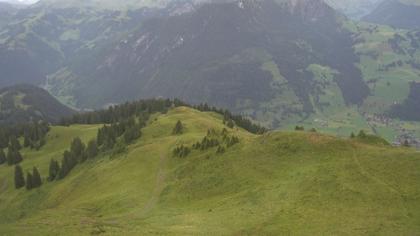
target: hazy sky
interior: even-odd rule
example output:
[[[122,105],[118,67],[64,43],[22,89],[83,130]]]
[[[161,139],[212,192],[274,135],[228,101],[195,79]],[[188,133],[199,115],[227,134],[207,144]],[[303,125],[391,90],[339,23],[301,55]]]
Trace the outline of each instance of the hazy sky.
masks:
[[[6,2],[15,3],[30,4],[37,2],[39,0],[0,0],[0,2]]]

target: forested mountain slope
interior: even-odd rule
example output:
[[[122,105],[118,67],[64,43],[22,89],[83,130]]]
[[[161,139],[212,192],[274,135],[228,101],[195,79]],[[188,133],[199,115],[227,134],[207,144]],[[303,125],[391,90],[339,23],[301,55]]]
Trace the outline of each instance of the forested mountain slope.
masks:
[[[0,124],[11,124],[42,120],[49,122],[58,122],[62,117],[66,117],[75,113],[75,111],[62,104],[58,101],[46,91],[37,87],[29,85],[17,85],[10,87],[4,88],[0,90]]]

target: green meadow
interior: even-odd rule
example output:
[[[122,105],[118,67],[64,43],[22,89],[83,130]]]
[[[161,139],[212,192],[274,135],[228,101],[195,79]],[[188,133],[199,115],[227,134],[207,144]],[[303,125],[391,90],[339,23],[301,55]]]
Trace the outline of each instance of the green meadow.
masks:
[[[0,235],[182,235],[418,235],[420,231],[420,153],[408,148],[393,148],[376,139],[342,139],[317,133],[303,132],[273,132],[262,135],[255,135],[238,128],[229,129],[223,123],[223,118],[217,114],[180,107],[163,114],[152,116],[138,141],[128,146],[126,152],[115,155],[103,155],[79,165],[63,180],[50,182],[45,180],[51,158],[59,160],[73,138],[78,136],[85,142],[95,137],[99,125],[86,126],[53,127],[47,138],[47,144],[39,151],[23,150],[24,160],[21,165],[25,171],[38,166],[45,183],[39,188],[31,191],[14,189],[13,178],[13,167],[0,166]],[[179,145],[190,146],[203,138],[209,129],[220,131],[224,128],[228,129],[228,133],[239,137],[239,143],[218,154],[215,148],[203,151],[194,149],[188,156],[182,158],[173,156],[172,150]],[[171,131],[179,119],[185,125],[184,134],[174,136]]]

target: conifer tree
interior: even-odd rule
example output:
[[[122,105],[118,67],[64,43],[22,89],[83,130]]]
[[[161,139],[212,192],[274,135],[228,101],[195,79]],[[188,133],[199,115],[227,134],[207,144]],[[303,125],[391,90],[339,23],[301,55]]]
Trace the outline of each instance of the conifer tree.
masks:
[[[14,174],[15,188],[18,189],[19,189],[25,186],[25,181],[22,169],[19,165],[16,165],[15,168],[15,176]]]
[[[179,120],[178,120],[173,130],[172,134],[176,135],[184,133],[183,132],[184,127],[181,121]]]
[[[29,134],[26,132],[25,131],[24,138],[24,143],[23,145],[25,148],[31,146],[31,139],[30,141]]]
[[[9,166],[17,164],[23,161],[22,155],[21,155],[19,151],[15,150],[13,150],[9,148],[8,150],[7,157],[7,163]]]
[[[72,141],[70,149],[73,154],[78,158],[82,158],[81,157],[85,149],[85,145],[84,145],[79,137],[77,137]]]
[[[21,147],[20,143],[16,137],[17,136],[11,136],[10,139],[10,146],[12,149],[13,150],[20,150],[21,148]]]
[[[136,125],[131,127],[130,127],[125,131],[124,135],[124,139],[125,143],[129,144],[130,143],[139,138],[141,135],[140,127]]]
[[[23,158],[20,152],[19,151],[15,151],[14,153],[15,159],[15,163],[13,164],[17,164],[23,161]]]
[[[7,164],[10,166],[14,164],[15,162],[15,160],[14,153],[10,147],[9,146],[7,153]]]
[[[87,158],[91,159],[95,158],[98,154],[99,150],[98,149],[97,142],[95,140],[91,140],[88,144],[87,151]]]
[[[37,168],[35,167],[33,167],[32,178],[32,186],[33,188],[37,188],[41,186],[42,184],[42,180],[39,172]]]
[[[229,119],[226,124],[229,128],[234,128],[234,123],[232,119]]]
[[[34,186],[33,185],[33,179],[31,173],[28,172],[27,174],[26,181],[26,188],[27,190],[31,190]]]
[[[60,169],[60,167],[57,161],[53,159],[51,159],[49,167],[49,174],[48,181],[53,181],[58,176]]]
[[[70,168],[69,165],[70,167],[70,162],[69,157],[68,155],[64,155],[63,158],[61,165],[61,167],[58,173],[57,179],[62,179],[67,175]]]
[[[1,147],[0,150],[0,165],[5,164],[7,161],[6,156],[3,149]]]
[[[360,130],[359,135],[358,133],[358,138],[366,138],[367,136],[364,130]]]

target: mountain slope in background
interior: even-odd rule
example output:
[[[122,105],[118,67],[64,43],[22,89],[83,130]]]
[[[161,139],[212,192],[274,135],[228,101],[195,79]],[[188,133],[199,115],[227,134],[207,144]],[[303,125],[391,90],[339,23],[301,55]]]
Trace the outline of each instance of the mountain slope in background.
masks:
[[[276,132],[263,135],[253,135],[240,129],[230,129],[224,125],[222,116],[181,107],[153,117],[143,130],[140,140],[128,146],[125,152],[111,156],[103,155],[79,165],[64,180],[46,182],[38,189],[30,191],[13,189],[13,168],[4,165],[0,166],[0,235],[25,235],[28,231],[35,235],[76,235],[99,234],[122,235],[277,235],[287,234],[314,235],[332,234],[337,235],[377,234],[412,235],[419,232],[420,206],[418,199],[420,192],[419,155],[413,150],[378,144],[369,144],[359,140],[345,140],[314,133],[296,132]],[[52,127],[45,145],[38,151],[23,149],[24,160],[21,164],[25,172],[36,166],[43,177],[47,177],[49,162],[64,152],[72,138],[79,137],[86,142],[96,137],[96,131],[101,125],[75,125],[68,127]],[[226,150],[224,154],[216,154],[216,147],[203,151],[194,149],[187,157],[181,158],[171,155],[177,145],[192,145],[207,135],[208,128],[220,132],[224,127],[229,134],[239,137],[239,143]],[[185,132],[181,135],[172,135],[172,130],[179,119],[185,125]]]
[[[255,116],[270,105],[275,100],[292,99],[293,107],[274,104],[280,118],[285,111],[299,116],[312,112],[314,108],[311,97],[321,81],[314,81],[310,65],[322,65],[336,71],[330,85],[337,87],[344,100],[343,104],[361,104],[369,92],[360,72],[354,65],[357,61],[357,57],[353,52],[351,35],[341,25],[340,18],[334,10],[321,1],[287,1],[279,4],[273,1],[236,1],[229,3],[206,4],[189,13],[146,21],[140,29],[131,33],[127,38],[103,50],[99,57],[82,60],[65,68],[47,80],[51,91],[58,91],[74,98],[78,107],[97,107],[108,103],[119,102],[135,98],[158,97],[177,97],[193,103],[207,102],[239,111],[254,110],[249,114]],[[66,89],[65,83],[73,79],[75,86]],[[95,99],[86,99],[94,94]]]
[[[411,83],[420,81],[420,38],[417,33],[349,20],[322,1],[296,0],[259,1],[255,0],[200,1],[196,0],[151,2],[129,0],[121,2],[121,6],[135,4],[133,8],[116,8],[111,4],[97,5],[97,1],[86,1],[80,6],[80,1],[44,0],[30,7],[18,10],[0,31],[0,87],[22,82],[41,85],[65,103],[75,107],[92,109],[134,99],[150,97],[178,97],[193,103],[207,102],[250,116],[268,127],[289,129],[298,124],[345,136],[363,129],[385,137],[390,141],[407,132],[413,137],[420,137],[420,120],[407,122],[388,117],[395,104],[402,104],[409,96]],[[336,8],[344,2],[330,1]]]
[[[46,91],[40,88],[29,85],[18,85],[16,86],[4,88],[0,90],[0,124],[19,123],[32,121],[43,120],[50,122],[58,122],[60,118],[68,116],[76,112],[65,106],[59,102]]]
[[[366,21],[379,24],[389,25],[397,28],[412,29],[420,29],[420,0],[386,0],[381,4],[371,13],[363,18]]]
[[[385,0],[325,0],[326,4],[327,3],[334,8],[342,12],[348,16],[352,18],[354,18],[358,19],[368,14],[377,7],[377,5],[383,1]]]

